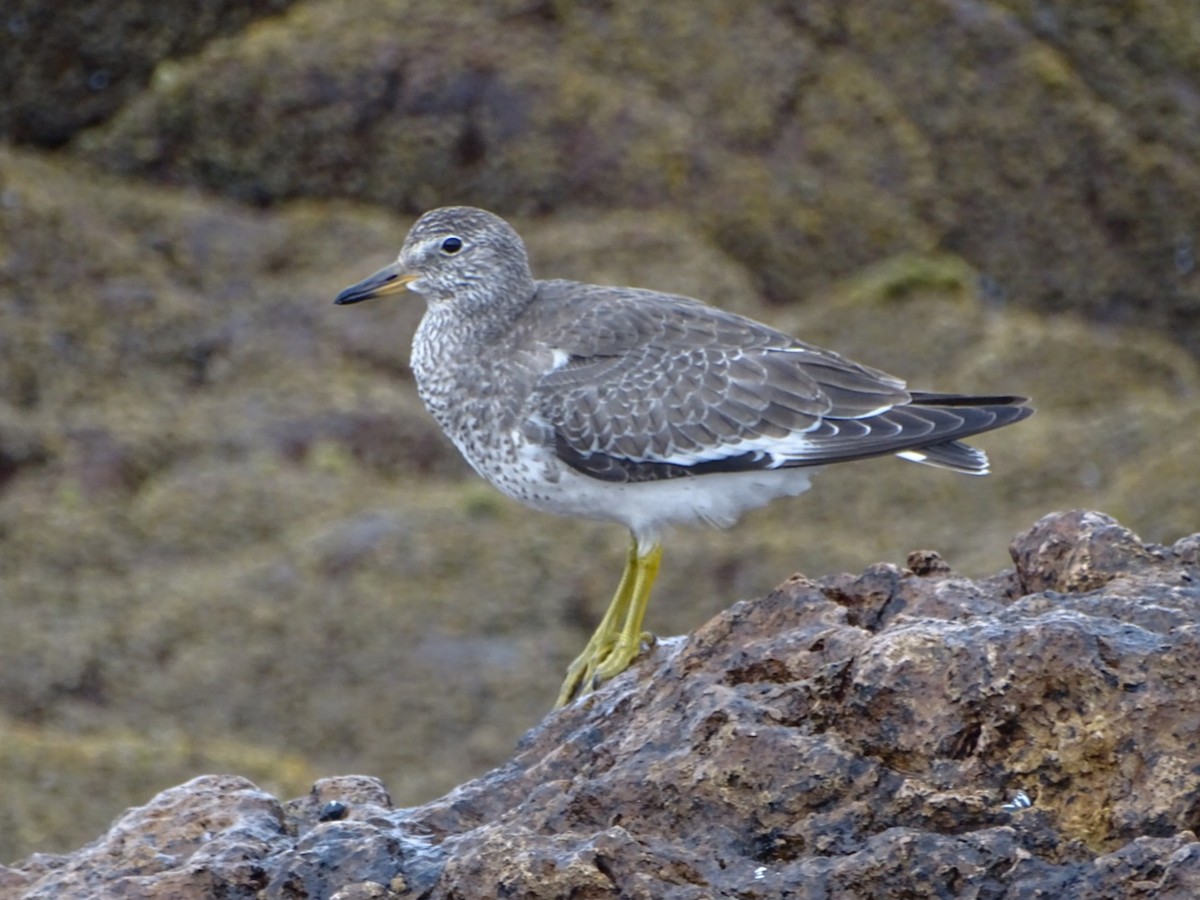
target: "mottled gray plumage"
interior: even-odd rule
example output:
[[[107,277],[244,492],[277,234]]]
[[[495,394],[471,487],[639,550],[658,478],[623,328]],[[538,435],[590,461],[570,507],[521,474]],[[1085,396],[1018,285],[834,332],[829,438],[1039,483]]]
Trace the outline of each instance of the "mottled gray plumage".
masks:
[[[959,439],[1022,420],[1033,412],[1021,397],[908,392],[902,380],[800,341],[760,323],[679,295],[532,278],[523,241],[505,221],[483,210],[450,206],[424,214],[408,233],[397,262],[340,294],[337,303],[349,303],[405,289],[424,295],[428,308],[414,339],[412,363],[422,400],[468,461],[505,493],[534,507],[563,514],[615,520],[631,528],[640,555],[655,547],[664,525],[699,520],[728,525],[746,510],[806,489],[812,467],[889,453],[975,475],[987,472],[987,457]]]
[[[413,365],[424,401],[473,466],[519,498],[530,502],[560,479],[562,466],[593,479],[616,484],[703,477],[718,484],[721,473],[813,466],[905,451],[920,451],[926,462],[971,473],[986,472],[986,456],[957,439],[1014,422],[1032,413],[1021,397],[980,397],[908,392],[901,380],[797,340],[767,326],[684,297],[643,290],[533,279],[521,238],[502,220],[479,209],[452,207],[427,212],[412,229],[398,260],[404,271],[418,275],[407,287],[425,295],[430,308],[414,340]],[[513,441],[526,443],[558,479],[521,489],[499,470],[518,450]],[[464,243],[451,254],[441,246],[450,237]]]

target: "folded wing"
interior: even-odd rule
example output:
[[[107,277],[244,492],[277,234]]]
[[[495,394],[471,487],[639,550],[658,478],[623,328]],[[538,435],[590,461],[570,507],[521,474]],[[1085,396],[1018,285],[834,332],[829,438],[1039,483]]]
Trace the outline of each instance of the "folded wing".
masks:
[[[1033,413],[1021,396],[972,397],[963,395],[908,392],[900,379],[799,341],[759,323],[683,298],[632,289],[571,310],[558,327],[546,330],[557,365],[538,380],[531,398],[531,414],[550,432],[558,458],[582,473],[609,482],[635,482],[756,469],[820,465],[886,454],[974,474],[987,472],[987,456],[958,439],[1015,422]]]

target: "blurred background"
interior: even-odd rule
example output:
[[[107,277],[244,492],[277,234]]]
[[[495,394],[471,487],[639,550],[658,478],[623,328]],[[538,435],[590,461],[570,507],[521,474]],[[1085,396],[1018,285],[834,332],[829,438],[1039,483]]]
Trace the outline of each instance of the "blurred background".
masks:
[[[355,772],[383,777],[399,806],[421,803],[502,761],[552,704],[562,673],[607,604],[622,566],[626,535],[616,526],[561,520],[520,508],[471,475],[419,405],[406,363],[420,299],[334,308],[334,293],[391,260],[416,213],[433,206],[469,202],[505,215],[526,235],[537,274],[679,291],[748,314],[906,378],[914,388],[1030,394],[1040,414],[977,442],[993,456],[993,477],[976,480],[888,459],[824,471],[809,494],[754,513],[728,533],[687,529],[671,535],[647,626],[662,634],[686,632],[737,600],[759,596],[798,570],[814,578],[934,548],[962,575],[985,576],[1005,568],[1010,538],[1053,509],[1095,507],[1161,543],[1200,529],[1200,271],[1200,13],[1192,0],[996,0],[697,2],[506,0],[455,5],[399,0],[202,0],[192,3],[9,0],[0,21],[0,863],[88,841],[124,808],[201,772],[238,772],[285,798],[305,792],[314,777]]]

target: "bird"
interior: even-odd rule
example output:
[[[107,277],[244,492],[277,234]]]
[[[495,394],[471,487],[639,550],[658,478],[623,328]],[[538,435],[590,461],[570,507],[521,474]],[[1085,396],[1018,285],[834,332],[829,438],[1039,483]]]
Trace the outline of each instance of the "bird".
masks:
[[[414,222],[395,261],[337,294],[339,306],[411,291],[425,300],[425,311],[413,337],[411,365],[419,395],[432,416],[474,470],[506,495],[540,511],[619,523],[631,534],[626,564],[614,596],[590,640],[569,667],[555,704],[563,707],[629,668],[653,637],[642,630],[649,598],[660,565],[664,531],[677,524],[732,525],[743,512],[809,489],[811,473],[822,466],[887,455],[971,475],[988,473],[988,456],[961,439],[1021,421],[1034,412],[1026,397],[1002,394],[981,396],[909,390],[903,380],[739,315],[688,297],[644,289],[534,278],[525,244],[515,229],[499,215],[472,206],[448,206],[427,211]]]

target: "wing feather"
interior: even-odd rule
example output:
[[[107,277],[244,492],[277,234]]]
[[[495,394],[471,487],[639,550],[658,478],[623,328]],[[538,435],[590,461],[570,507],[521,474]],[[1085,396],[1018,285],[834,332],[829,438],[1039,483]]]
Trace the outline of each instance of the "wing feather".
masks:
[[[986,472],[986,456],[957,439],[1005,425],[1032,414],[1022,397],[910,393],[900,379],[801,342],[757,322],[685,298],[634,289],[586,289],[572,283],[545,282],[534,331],[559,364],[540,375],[529,399],[529,414],[553,429],[555,451],[565,463],[588,475],[607,481],[644,481],[724,471],[818,465],[897,452],[915,460],[967,472]]]

